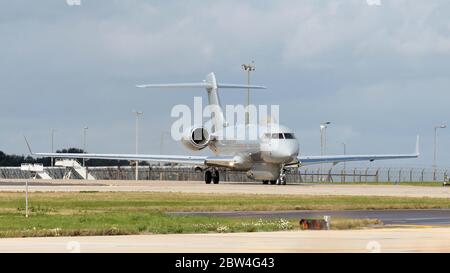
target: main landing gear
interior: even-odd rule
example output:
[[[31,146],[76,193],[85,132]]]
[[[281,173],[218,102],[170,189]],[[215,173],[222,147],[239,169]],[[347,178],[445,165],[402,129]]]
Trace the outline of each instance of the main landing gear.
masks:
[[[207,184],[211,184],[212,181],[215,184],[219,184],[220,177],[219,175],[219,171],[216,169],[207,169],[205,172],[205,183]]]

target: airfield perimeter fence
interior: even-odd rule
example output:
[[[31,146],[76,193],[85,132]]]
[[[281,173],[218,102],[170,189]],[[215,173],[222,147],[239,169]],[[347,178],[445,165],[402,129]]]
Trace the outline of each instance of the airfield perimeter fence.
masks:
[[[349,183],[372,182],[420,182],[443,181],[449,173],[449,169],[417,168],[396,168],[392,167],[376,168],[333,168],[308,168],[292,169],[287,172],[287,183],[344,182]],[[202,181],[204,174],[191,167],[154,166],[139,166],[139,180],[156,180],[179,181]],[[123,167],[87,167],[89,173],[99,180],[135,180],[135,167],[129,166]],[[0,167],[0,179],[28,179],[32,177],[32,174],[26,171],[21,171],[19,167]],[[225,170],[220,170],[221,181],[243,182],[254,181],[246,176],[246,172]],[[61,167],[47,167],[43,169],[54,179],[63,179],[68,170]],[[75,172],[71,172],[71,179],[81,179],[81,177]]]

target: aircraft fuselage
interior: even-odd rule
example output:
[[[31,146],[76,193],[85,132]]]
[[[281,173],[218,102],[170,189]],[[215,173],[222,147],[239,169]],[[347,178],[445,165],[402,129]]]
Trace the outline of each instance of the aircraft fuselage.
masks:
[[[233,128],[236,135],[227,138],[226,132],[220,131],[212,135],[212,139],[208,146],[216,155],[233,157],[235,163],[231,166],[225,166],[235,170],[248,171],[247,175],[252,178],[258,180],[275,180],[280,176],[280,172],[285,165],[297,162],[297,157],[299,153],[299,144],[293,133],[289,128],[277,125],[262,126],[237,126]],[[252,137],[251,133],[255,134],[256,131],[258,133]],[[245,130],[245,134],[241,131]]]

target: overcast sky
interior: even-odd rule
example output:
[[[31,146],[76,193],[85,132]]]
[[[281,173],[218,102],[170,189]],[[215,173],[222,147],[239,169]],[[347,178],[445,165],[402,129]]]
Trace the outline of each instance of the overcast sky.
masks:
[[[142,110],[144,114],[141,124],[141,153],[159,153],[161,132],[169,130],[174,119],[169,116],[174,104],[193,105],[193,95],[205,96],[204,90],[143,90],[134,88],[135,84],[147,83],[200,81],[211,71],[216,72],[219,81],[237,83],[246,82],[246,76],[239,65],[255,59],[257,68],[252,77],[252,83],[265,85],[270,89],[252,94],[252,101],[258,104],[280,104],[280,123],[290,126],[299,138],[302,154],[320,154],[319,124],[323,121],[332,121],[328,131],[328,152],[335,154],[342,153],[342,142],[347,143],[347,153],[413,153],[416,134],[421,135],[421,159],[381,164],[432,165],[434,125],[450,121],[450,2],[446,0],[381,0],[381,6],[369,6],[365,0],[218,1],[141,1],[81,0],[81,6],[68,6],[65,0],[32,1],[20,0],[0,1],[0,149],[8,153],[25,154],[27,150],[21,135],[27,135],[36,151],[50,151],[50,129],[55,127],[55,148],[80,147],[82,142],[82,127],[88,126],[88,151],[107,153],[134,153],[134,122],[133,109]],[[439,165],[450,166],[450,129],[439,130]],[[245,103],[246,93],[238,91],[223,91],[222,103]],[[189,153],[179,144],[167,139],[163,146],[163,153],[174,154]]]

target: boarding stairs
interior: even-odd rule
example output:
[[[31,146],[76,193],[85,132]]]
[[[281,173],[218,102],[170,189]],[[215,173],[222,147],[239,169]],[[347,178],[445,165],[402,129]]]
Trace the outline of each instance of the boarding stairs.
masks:
[[[33,180],[34,179],[38,179],[36,178],[51,180],[52,178],[48,173],[44,171],[44,169],[43,164],[34,164],[22,163],[20,169],[22,171],[27,171],[32,173]]]
[[[82,166],[77,160],[71,159],[63,159],[55,162],[55,166],[59,166],[67,168],[64,174],[64,179],[69,179],[73,177],[74,176],[78,176],[83,179],[88,180],[95,180],[95,177],[89,173],[88,174],[87,168]]]
[[[49,180],[53,179],[47,172],[43,171],[42,172],[38,172],[36,173],[37,177],[39,177],[41,179],[45,179]]]

